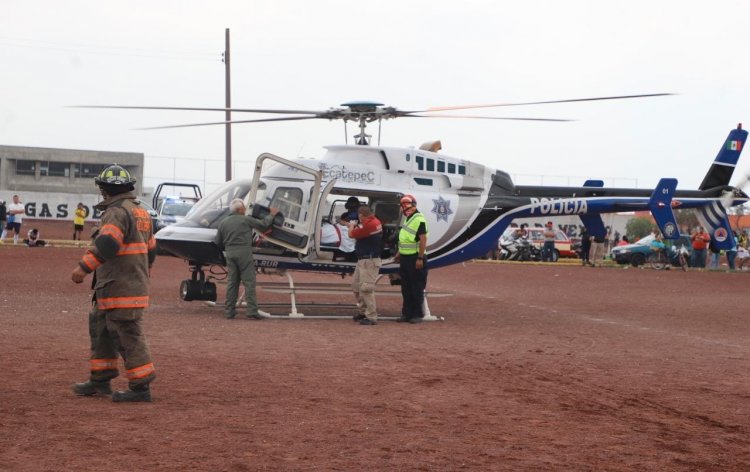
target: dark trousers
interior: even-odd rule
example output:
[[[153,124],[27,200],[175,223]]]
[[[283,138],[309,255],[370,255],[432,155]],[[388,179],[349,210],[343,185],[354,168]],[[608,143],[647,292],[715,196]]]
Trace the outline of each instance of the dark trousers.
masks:
[[[544,241],[542,249],[542,261],[546,262],[549,261],[553,261],[553,253],[555,246],[555,241]]]
[[[692,267],[705,268],[706,254],[706,249],[693,249],[691,264]]]
[[[99,310],[94,306],[89,314],[89,329],[91,341],[91,380],[99,382],[111,380],[119,375],[117,364],[118,353],[123,359],[130,388],[135,389],[143,388],[156,378],[152,360],[142,327],[143,309],[121,310]]]
[[[589,242],[583,243],[581,245],[581,258],[584,263],[588,263],[590,260],[589,256],[590,254],[591,245],[590,240]]]
[[[424,291],[426,287],[427,277],[428,272],[426,260],[422,269],[416,269],[417,255],[400,255],[400,262],[399,273],[401,280],[401,290],[403,299],[402,314],[403,318],[422,318],[424,315],[423,311]]]

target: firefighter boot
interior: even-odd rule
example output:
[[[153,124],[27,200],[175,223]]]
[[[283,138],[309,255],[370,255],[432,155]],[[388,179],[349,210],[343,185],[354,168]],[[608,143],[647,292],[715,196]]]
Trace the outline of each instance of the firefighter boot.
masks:
[[[110,381],[103,381],[99,382],[90,380],[85,382],[74,384],[72,388],[74,393],[79,396],[92,396],[98,394],[111,395],[112,391],[110,385]]]
[[[149,387],[146,385],[135,389],[130,389],[126,391],[117,391],[112,394],[112,402],[151,402],[151,396]]]

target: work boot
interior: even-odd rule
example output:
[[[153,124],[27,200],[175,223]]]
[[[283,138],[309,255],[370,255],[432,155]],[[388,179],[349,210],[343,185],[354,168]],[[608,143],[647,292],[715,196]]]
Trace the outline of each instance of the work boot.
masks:
[[[112,393],[109,381],[96,382],[90,380],[82,383],[77,383],[73,385],[72,389],[75,394],[79,396],[92,396],[98,394],[107,395],[111,395]]]
[[[112,394],[112,402],[151,402],[151,397],[150,390],[147,385],[146,387],[141,389],[137,390],[130,389],[126,391],[118,391]]]

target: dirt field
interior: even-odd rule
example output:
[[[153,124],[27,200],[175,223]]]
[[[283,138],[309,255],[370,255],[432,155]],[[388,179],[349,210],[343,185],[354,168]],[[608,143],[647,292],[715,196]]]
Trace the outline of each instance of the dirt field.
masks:
[[[114,404],[106,398],[75,398],[70,385],[87,378],[89,278],[82,286],[71,283],[69,274],[83,251],[63,248],[12,248],[0,246],[0,351],[0,470],[21,471],[97,470],[221,471],[290,470],[750,470],[750,360],[747,273],[690,272],[477,263],[431,271],[429,289],[455,293],[454,297],[435,299],[430,308],[446,320],[409,326],[386,321],[370,328],[344,320],[224,320],[219,309],[177,299],[177,286],[187,273],[185,262],[163,256],[153,270],[152,307],[147,311],[146,328],[158,373],[151,404]],[[382,315],[398,315],[400,299],[382,297],[379,301]],[[279,301],[281,296],[260,291],[260,302]],[[331,276],[305,276],[306,281],[342,280]],[[118,377],[114,386],[124,389],[126,381]],[[282,281],[263,275],[262,281]]]

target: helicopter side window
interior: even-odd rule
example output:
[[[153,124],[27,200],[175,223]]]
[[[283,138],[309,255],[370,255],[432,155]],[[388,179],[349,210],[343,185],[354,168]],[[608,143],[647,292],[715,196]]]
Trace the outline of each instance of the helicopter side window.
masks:
[[[458,173],[461,175],[465,175],[466,173],[466,167],[463,165],[459,165],[458,168]]]
[[[297,188],[279,187],[276,190],[270,204],[270,207],[278,208],[283,215],[287,218],[295,221],[299,221],[303,196],[302,190]]]
[[[432,159],[428,158],[426,164],[426,170],[429,171],[435,171],[435,161]]]
[[[418,155],[417,154],[416,159],[418,170],[424,170],[424,160],[423,156]]]
[[[448,163],[448,173],[453,174],[457,173],[456,172],[456,165],[452,163]]]
[[[244,198],[249,191],[251,185],[249,181],[242,181],[234,183],[229,183],[199,201],[192,209],[186,218],[202,227],[211,228],[217,228],[221,220],[229,214],[229,202],[235,198]]]
[[[445,162],[443,161],[437,161],[437,171],[443,173],[445,172]]]

